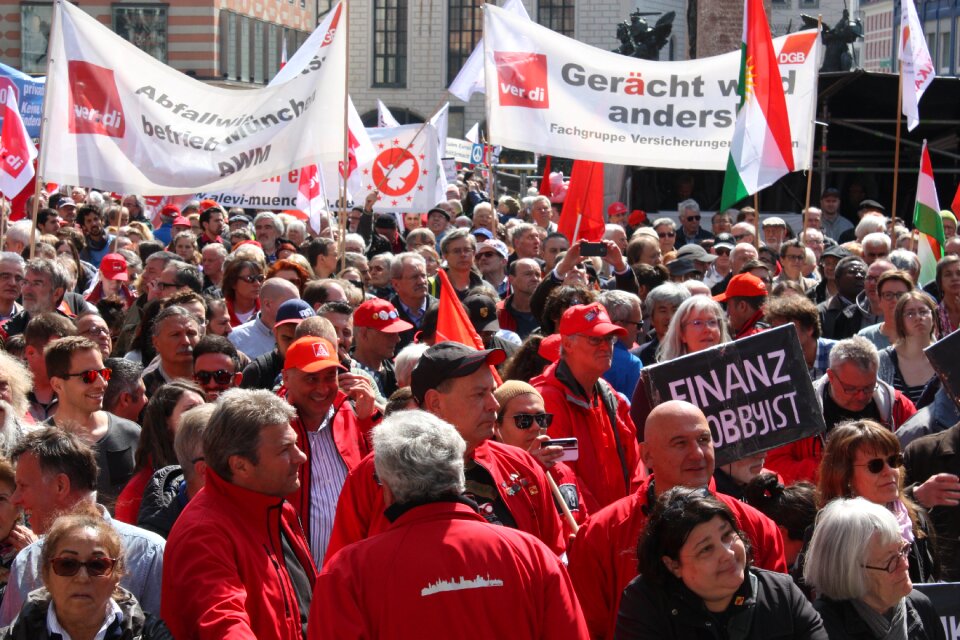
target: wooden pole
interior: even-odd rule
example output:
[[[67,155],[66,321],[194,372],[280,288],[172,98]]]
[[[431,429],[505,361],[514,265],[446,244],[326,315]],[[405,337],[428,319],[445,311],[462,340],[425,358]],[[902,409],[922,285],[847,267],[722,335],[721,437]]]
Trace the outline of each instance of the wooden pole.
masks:
[[[0,211],[0,251],[4,245],[9,216],[12,215],[12,201],[5,198],[3,198],[3,202],[8,206],[4,206],[2,211]]]
[[[545,473],[552,493],[563,514],[564,518],[570,526],[573,533],[576,534],[579,529],[578,525],[561,493],[553,478],[547,470]]]
[[[896,120],[895,141],[894,168],[891,207],[891,222],[890,229],[891,245],[896,248],[896,241],[894,228],[896,224],[897,214],[898,179],[899,175],[899,158],[901,134],[902,106],[903,78],[902,61],[899,65]]]
[[[762,224],[760,218],[759,191],[753,195],[753,207],[757,215],[755,229],[755,247],[759,250],[761,245],[760,238],[762,231]]]
[[[345,45],[345,75],[343,101],[343,161],[341,174],[340,189],[339,226],[340,233],[338,241],[338,253],[341,272],[345,267],[345,240],[347,225],[347,177],[349,165],[349,123],[348,119],[349,99],[349,23],[348,0],[343,0],[343,13]]]

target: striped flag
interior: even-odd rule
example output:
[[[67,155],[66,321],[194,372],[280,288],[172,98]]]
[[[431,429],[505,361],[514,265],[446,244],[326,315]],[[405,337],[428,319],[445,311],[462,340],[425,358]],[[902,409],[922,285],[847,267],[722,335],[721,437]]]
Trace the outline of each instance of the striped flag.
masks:
[[[926,89],[935,77],[935,68],[928,49],[924,33],[913,0],[902,0],[901,11],[901,34],[899,46],[899,58],[901,63],[902,83],[902,114],[907,117],[907,131],[912,131],[919,123],[919,102]]]
[[[924,140],[922,151],[920,172],[918,178],[913,225],[919,232],[919,243],[918,252],[921,268],[918,284],[922,287],[935,279],[937,263],[943,255],[943,247],[945,243],[944,231],[931,163],[927,147],[927,141]]]
[[[720,210],[728,208],[744,198],[757,192],[794,170],[793,154],[789,121],[781,77],[762,0],[745,0],[740,74],[737,87],[740,103],[725,175]]]

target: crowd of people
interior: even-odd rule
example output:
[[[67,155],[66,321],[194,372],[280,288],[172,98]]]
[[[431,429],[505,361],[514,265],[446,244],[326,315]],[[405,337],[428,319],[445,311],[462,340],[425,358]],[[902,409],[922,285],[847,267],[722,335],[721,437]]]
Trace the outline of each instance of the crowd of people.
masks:
[[[855,221],[840,213],[840,191],[830,188],[801,217],[800,229],[748,207],[715,213],[707,224],[696,200],[681,201],[677,218],[650,216],[613,203],[600,242],[571,241],[556,229],[561,205],[534,193],[490,199],[477,178],[463,176],[427,214],[373,214],[376,193],[351,211],[342,232],[336,216],[227,209],[210,200],[165,205],[153,216],[143,197],[67,187],[41,197],[36,231],[28,218],[6,226],[0,258],[0,607],[0,638],[286,639],[456,637],[469,638],[811,638],[944,639],[937,613],[914,584],[960,580],[960,404],[927,358],[925,349],[960,326],[960,242],[953,213],[941,212],[948,238],[933,281],[921,287],[917,237],[874,200],[862,200]],[[693,403],[653,400],[640,382],[642,369],[790,323],[795,330],[818,406],[802,407],[804,420],[822,413],[826,432],[718,466],[707,416]],[[459,302],[483,349],[451,340],[440,313]]]

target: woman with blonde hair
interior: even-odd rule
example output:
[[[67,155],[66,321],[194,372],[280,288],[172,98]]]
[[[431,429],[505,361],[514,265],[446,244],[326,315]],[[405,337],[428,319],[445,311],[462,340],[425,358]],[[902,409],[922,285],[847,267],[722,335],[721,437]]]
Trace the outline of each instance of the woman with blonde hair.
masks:
[[[657,362],[664,362],[731,341],[726,315],[719,303],[706,296],[697,295],[686,299],[679,307],[670,322],[666,334],[662,339],[657,354]]]
[[[910,399],[918,409],[931,403],[939,386],[939,379],[924,350],[938,340],[939,322],[936,305],[926,293],[916,290],[912,290],[903,295],[897,303],[894,312],[894,324],[897,337],[893,345],[880,351],[878,378],[890,384]]]

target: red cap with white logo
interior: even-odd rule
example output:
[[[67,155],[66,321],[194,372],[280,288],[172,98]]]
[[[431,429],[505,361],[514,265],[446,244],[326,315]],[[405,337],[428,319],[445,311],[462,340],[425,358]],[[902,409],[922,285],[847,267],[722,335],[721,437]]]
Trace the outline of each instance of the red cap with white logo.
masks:
[[[337,367],[344,371],[348,370],[340,364],[336,347],[324,338],[311,336],[304,336],[291,344],[286,352],[284,364],[284,370],[291,369],[297,369],[305,373],[315,373],[333,367]]]
[[[128,267],[126,260],[121,254],[115,253],[108,253],[102,259],[100,265],[100,271],[104,279],[123,281],[128,281],[129,277],[127,269]]]

